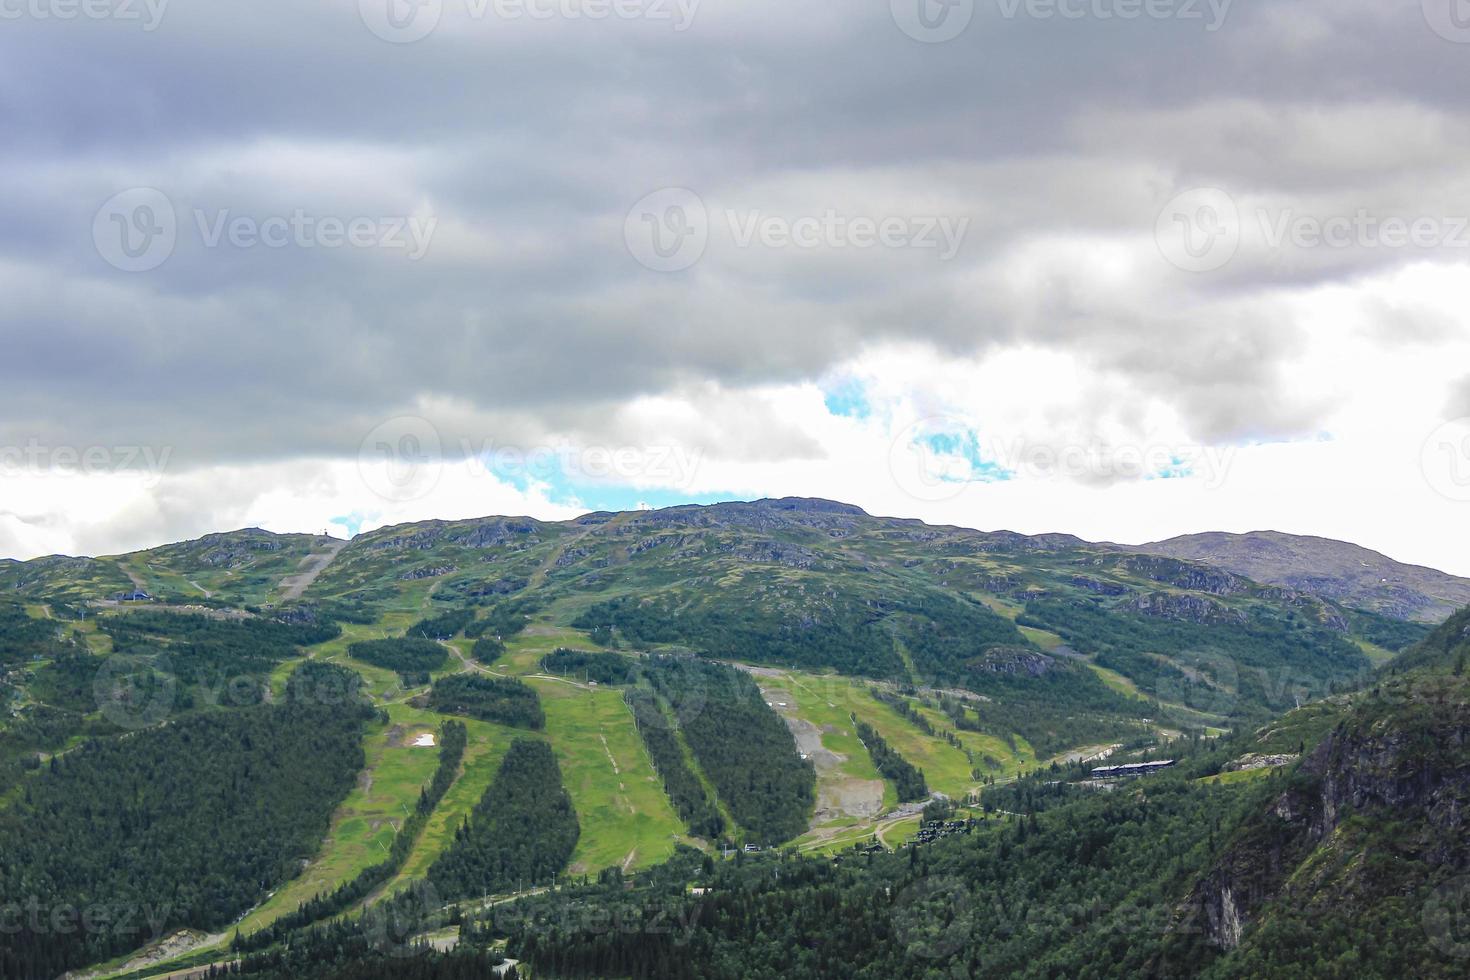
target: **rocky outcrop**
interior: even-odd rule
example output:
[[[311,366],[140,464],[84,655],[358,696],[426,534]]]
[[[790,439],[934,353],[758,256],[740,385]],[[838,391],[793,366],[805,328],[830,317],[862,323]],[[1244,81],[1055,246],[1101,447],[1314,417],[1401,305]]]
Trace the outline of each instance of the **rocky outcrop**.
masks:
[[[1353,816],[1374,816],[1377,827],[1392,824],[1393,849],[1403,868],[1445,868],[1457,874],[1470,867],[1470,703],[1466,685],[1461,681],[1422,682],[1374,689],[1302,762],[1297,772],[1259,813],[1249,819],[1190,897],[1184,914],[1201,922],[1208,942],[1221,949],[1233,949],[1267,902],[1284,896],[1296,904],[1316,903],[1331,906],[1342,900],[1365,901],[1365,895],[1402,886],[1393,880],[1393,866],[1379,862],[1370,876],[1350,854],[1335,861],[1310,863],[1320,848],[1373,850],[1373,840],[1338,833]],[[1333,866],[1334,874],[1312,872],[1316,866]]]
[[[1261,590],[1260,594],[1262,598],[1274,601],[1298,610],[1308,615],[1319,625],[1334,632],[1345,633],[1349,632],[1350,626],[1348,619],[1339,609],[1311,593],[1289,588],[1274,587]]]
[[[1152,555],[1132,555],[1118,561],[1118,567],[1137,575],[1182,589],[1222,596],[1236,595],[1248,591],[1250,584],[1248,580],[1224,570],[1199,563]]]
[[[1072,586],[1091,593],[1108,596],[1120,596],[1128,593],[1129,589],[1120,583],[1104,581],[1084,576],[1072,576],[1068,581]]]
[[[1154,592],[1134,597],[1123,604],[1120,608],[1148,617],[1205,625],[1244,624],[1248,618],[1246,614],[1207,597],[1198,595]]]
[[[1002,673],[1017,676],[1041,677],[1056,666],[1056,660],[1046,654],[1024,647],[1009,647],[1001,646],[990,649],[970,663],[972,669],[994,673]]]
[[[397,577],[402,581],[415,581],[445,575],[457,571],[456,566],[451,564],[420,567],[403,573]]]

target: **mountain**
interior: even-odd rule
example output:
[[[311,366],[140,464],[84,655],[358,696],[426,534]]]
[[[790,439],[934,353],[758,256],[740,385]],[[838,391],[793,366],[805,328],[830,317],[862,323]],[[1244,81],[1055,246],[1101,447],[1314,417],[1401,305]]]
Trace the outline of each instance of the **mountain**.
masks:
[[[74,905],[111,881],[147,878],[159,894],[197,894],[144,953],[145,937],[0,936],[0,974],[45,975],[121,954],[148,975],[243,955],[246,976],[483,976],[505,951],[547,976],[732,976],[1082,975],[1095,962],[1103,975],[1270,975],[1303,965],[1294,948],[1346,965],[1355,934],[1392,936],[1364,976],[1404,962],[1410,975],[1436,975],[1438,953],[1407,938],[1408,905],[1463,875],[1463,707],[1470,610],[1432,629],[1204,562],[1049,535],[984,532],[876,516],[838,502],[794,498],[585,515],[563,523],[513,517],[407,523],[343,540],[243,529],[126,555],[0,563],[0,849],[6,881]],[[180,798],[223,813],[250,779],[276,788],[260,812],[231,826],[250,871],[207,857],[216,832],[167,805]],[[31,814],[108,812],[86,844],[27,846]],[[396,941],[452,927],[440,910],[462,897],[461,950],[443,964]],[[288,723],[337,733],[333,761],[255,736]],[[1101,756],[1110,764],[1173,759],[1168,771],[1124,782],[1090,778]],[[125,830],[154,827],[193,863],[161,862]],[[581,928],[608,918],[680,922],[677,941],[669,933]],[[473,921],[481,891],[522,901],[510,918]],[[959,809],[976,823],[918,829],[927,796],[932,817]],[[129,748],[167,779],[141,796]]]
[[[1203,562],[1248,577],[1260,583],[1301,590],[1350,606],[1399,619],[1435,624],[1470,602],[1470,578],[1457,577],[1431,568],[1400,563],[1367,548],[1336,540],[1270,531],[1258,531],[1245,534],[1214,532],[1182,536],[1128,548],[1133,551]]]

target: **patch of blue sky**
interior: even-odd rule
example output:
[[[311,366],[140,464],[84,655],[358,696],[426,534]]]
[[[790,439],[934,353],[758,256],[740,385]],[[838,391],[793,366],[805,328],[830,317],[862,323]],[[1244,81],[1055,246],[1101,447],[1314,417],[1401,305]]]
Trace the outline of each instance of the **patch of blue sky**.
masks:
[[[947,482],[980,483],[1004,482],[1015,478],[1016,473],[996,461],[985,458],[977,432],[971,430],[952,430],[917,436],[915,444],[926,450],[931,459],[939,464],[934,475]]]
[[[1189,478],[1195,476],[1195,468],[1191,462],[1178,456],[1172,456],[1168,465],[1164,466],[1145,476],[1145,480],[1160,480]]]
[[[824,391],[824,403],[830,415],[865,420],[872,415],[873,408],[864,383],[855,378],[846,378],[833,387]]]

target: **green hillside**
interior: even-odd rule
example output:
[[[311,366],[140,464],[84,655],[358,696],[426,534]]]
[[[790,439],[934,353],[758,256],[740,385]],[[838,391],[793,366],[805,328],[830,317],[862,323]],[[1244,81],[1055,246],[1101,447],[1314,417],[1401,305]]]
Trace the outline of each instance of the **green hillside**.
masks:
[[[1416,668],[1453,680],[1465,657],[1464,613],[1379,669],[1374,666],[1423,630],[1195,562],[1123,552],[1060,535],[1029,537],[882,519],[828,501],[784,500],[590,516],[559,524],[507,517],[390,527],[343,542],[246,530],[110,559],[49,559],[0,566],[13,601],[0,603],[0,816],[33,800],[51,761],[146,734],[273,710],[308,688],[313,704],[358,708],[359,775],[326,804],[290,872],[229,906],[238,923],[200,912],[170,920],[168,949],[137,951],[162,935],[89,949],[114,972],[143,974],[228,956],[236,931],[267,945],[302,925],[342,938],[364,921],[418,921],[413,902],[430,871],[468,908],[512,886],[587,881],[590,895],[616,875],[671,875],[699,855],[782,851],[839,858],[858,843],[884,850],[916,836],[930,795],[1010,827],[1014,814],[1088,805],[1106,822],[1106,799],[1073,799],[1073,786],[1097,760],[1192,756],[1191,779],[1160,778],[1179,808],[1156,819],[1187,822],[1195,812],[1234,813],[1339,721],[1350,692]],[[518,857],[532,824],[497,818],[497,776],[519,740],[517,771],[561,783],[575,828]],[[1225,770],[1222,744],[1235,753],[1293,756],[1260,769]],[[444,771],[433,737],[462,722],[465,744]],[[97,848],[101,862],[125,867],[127,835]],[[834,879],[833,902],[857,901],[865,886]],[[0,955],[38,955],[0,934]],[[1161,871],[1150,860],[1136,863],[1138,887]],[[509,774],[501,796],[525,800]],[[1181,854],[1208,851],[1179,837]]]

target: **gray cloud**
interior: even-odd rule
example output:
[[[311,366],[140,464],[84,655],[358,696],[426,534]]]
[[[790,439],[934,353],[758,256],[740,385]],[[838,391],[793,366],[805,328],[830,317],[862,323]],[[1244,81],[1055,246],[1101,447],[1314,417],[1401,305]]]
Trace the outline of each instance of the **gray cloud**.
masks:
[[[958,354],[1028,343],[1076,351],[1182,410],[1202,436],[1223,440],[1310,432],[1324,405],[1299,399],[1280,366],[1295,350],[1295,329],[1268,301],[1276,291],[1355,279],[1409,257],[1362,250],[1243,254],[1217,274],[1189,279],[1161,263],[1114,291],[1097,278],[1088,242],[1149,239],[1159,209],[1178,189],[1225,186],[1243,203],[1333,214],[1364,207],[1414,214],[1447,214],[1469,184],[1467,111],[1452,85],[1470,50],[1433,35],[1414,2],[1237,4],[1215,34],[1192,22],[1068,23],[1006,18],[984,0],[969,31],[950,44],[921,45],[896,30],[885,4],[703,3],[687,33],[657,23],[466,23],[460,0],[450,0],[440,31],[415,45],[387,45],[363,28],[355,1],[306,6],[273,0],[227,9],[176,0],[152,34],[122,23],[12,23],[0,37],[0,111],[7,182],[0,196],[1,439],[174,446],[180,465],[353,453],[375,423],[434,399],[458,405],[445,425],[522,441],[561,427],[593,433],[617,424],[619,407],[642,395],[813,379],[871,343],[915,339]],[[638,267],[622,243],[623,217],[637,198],[664,185],[693,187],[712,208],[794,214],[831,207],[875,216],[947,213],[971,219],[963,250],[952,263],[911,252],[734,249],[721,237],[693,270],[666,276]],[[440,223],[422,261],[378,249],[208,248],[194,217],[224,211],[258,220],[297,211],[343,218],[434,214]],[[121,273],[102,263],[92,244],[93,215],[110,195],[134,185],[161,189],[179,213],[179,245],[153,272]],[[714,410],[709,427],[734,454],[821,452],[796,436],[763,448],[771,422]]]

